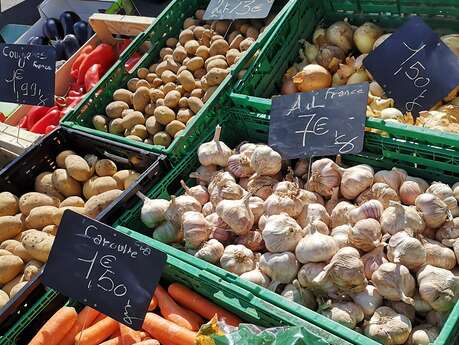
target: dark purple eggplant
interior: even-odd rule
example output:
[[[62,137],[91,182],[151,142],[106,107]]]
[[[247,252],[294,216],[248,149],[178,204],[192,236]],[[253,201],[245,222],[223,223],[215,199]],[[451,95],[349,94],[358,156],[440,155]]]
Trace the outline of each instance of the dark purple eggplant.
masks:
[[[66,35],[62,41],[64,47],[65,53],[66,58],[69,59],[80,47],[80,45],[77,39],[74,34],[68,34],[70,35]]]
[[[43,35],[51,40],[58,40],[64,38],[64,33],[63,28],[61,24],[57,19],[53,18],[48,18],[43,25]]]
[[[65,11],[60,15],[59,19],[64,31],[64,35],[70,34],[74,34],[74,30],[73,25],[77,22],[81,20],[81,19],[75,12],[69,11]]]
[[[79,21],[75,23],[73,27],[75,36],[76,36],[81,46],[82,45],[88,41],[92,34],[92,30],[90,26],[87,22],[83,21]]]
[[[33,36],[28,39],[27,44],[32,45],[48,45],[49,41],[49,39],[45,37],[39,36]]]
[[[62,60],[66,60],[67,59],[65,49],[64,44],[62,40],[58,40],[53,43],[53,45],[56,51],[56,61]]]

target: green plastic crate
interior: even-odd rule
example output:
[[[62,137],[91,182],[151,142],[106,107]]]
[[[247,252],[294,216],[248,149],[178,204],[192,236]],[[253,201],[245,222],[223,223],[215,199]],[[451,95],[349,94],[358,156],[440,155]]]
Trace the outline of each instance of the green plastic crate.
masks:
[[[419,1],[399,0],[363,1],[297,0],[285,16],[281,18],[269,41],[263,47],[256,60],[249,68],[242,80],[238,82],[231,96],[233,103],[247,110],[260,112],[269,117],[271,106],[270,99],[272,95],[279,94],[283,74],[298,58],[298,52],[301,47],[298,41],[302,39],[310,39],[315,28],[319,23],[330,24],[335,21],[347,18],[354,24],[361,24],[366,21],[372,21],[389,30],[393,30],[400,26],[409,15],[414,14],[419,15],[440,34],[449,34],[459,32],[459,7],[456,0],[446,0],[442,1],[426,0]],[[391,137],[403,140],[449,148],[459,149],[459,135],[430,129],[369,118],[366,126],[387,132]]]
[[[233,76],[243,69],[250,61],[255,52],[260,49],[269,38],[269,34],[276,26],[279,20],[295,0],[277,0],[272,9],[272,13],[277,13],[276,17],[258,39],[243,56],[238,63],[231,68],[231,72],[221,84],[217,90],[187,126],[182,135],[175,139],[168,148],[156,145],[151,145],[136,141],[120,136],[95,130],[91,121],[92,116],[98,114],[104,114],[106,105],[112,101],[113,92],[120,87],[124,87],[129,79],[136,76],[137,70],[142,67],[148,67],[159,59],[159,52],[165,45],[167,38],[172,37],[178,37],[185,18],[193,15],[196,9],[205,8],[210,0],[174,0],[160,15],[156,20],[145,32],[140,34],[121,55],[117,63],[106,73],[104,77],[92,91],[88,93],[78,107],[67,114],[61,123],[64,126],[87,132],[99,136],[159,153],[166,154],[172,163],[176,163],[192,147],[217,123],[210,114],[210,110],[220,107],[224,99],[221,95],[228,95],[233,87]],[[132,54],[144,48],[149,47],[133,71],[125,71],[124,64]]]
[[[218,277],[211,273],[184,262],[172,255],[167,255],[167,262],[160,283],[180,282],[227,310],[236,314],[246,323],[250,323],[265,327],[294,326],[301,326],[318,338],[322,339],[330,345],[352,345],[344,340],[296,316],[257,297],[253,294]],[[68,301],[65,297],[53,290],[49,290],[35,306],[4,335],[0,337],[0,345],[20,345],[25,344],[35,335],[37,330],[60,308],[65,304],[81,308],[82,305],[72,300]],[[168,248],[163,244],[140,234],[131,231],[127,229],[119,229],[123,232],[160,250],[167,252]]]

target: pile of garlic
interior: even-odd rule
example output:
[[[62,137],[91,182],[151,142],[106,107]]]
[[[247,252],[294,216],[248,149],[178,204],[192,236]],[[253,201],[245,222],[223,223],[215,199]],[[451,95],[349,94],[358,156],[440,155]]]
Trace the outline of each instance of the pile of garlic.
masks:
[[[200,166],[191,176],[200,183],[190,188],[182,181],[185,193],[170,200],[145,200],[141,213],[143,223],[154,230],[153,238],[182,249],[196,257],[217,265],[243,278],[279,293],[286,298],[305,306],[384,344],[426,344],[436,338],[445,319],[459,297],[459,277],[455,275],[459,256],[459,182],[452,187],[437,181],[430,185],[422,179],[409,176],[401,169],[374,172],[368,164],[343,168],[328,158],[318,159],[311,164],[308,178],[308,163],[302,159],[295,162],[283,161],[279,154],[264,144],[243,143],[233,151],[219,139],[221,128],[217,127],[214,139],[201,145],[198,151]]]

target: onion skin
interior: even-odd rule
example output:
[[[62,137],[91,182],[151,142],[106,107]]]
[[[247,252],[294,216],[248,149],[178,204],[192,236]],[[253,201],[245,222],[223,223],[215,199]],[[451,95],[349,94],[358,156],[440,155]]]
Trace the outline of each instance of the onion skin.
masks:
[[[291,79],[286,79],[284,78],[281,89],[281,94],[283,95],[287,95],[297,93],[298,91],[295,85]]]
[[[373,46],[373,50],[374,50],[380,45],[389,37],[390,37],[391,34],[383,34],[385,35],[381,35],[374,43]]]
[[[353,37],[353,39],[356,46],[361,53],[364,54],[371,52],[373,48],[375,42],[383,33],[382,29],[376,25],[372,23],[367,22],[362,25],[355,30]]]
[[[446,35],[441,37],[441,39],[452,51],[458,58],[459,56],[459,34],[453,34],[449,35]]]
[[[313,64],[305,66],[303,70],[296,74],[293,79],[293,82],[298,90],[298,91],[303,92],[308,92],[324,88],[327,88],[331,86],[332,78],[331,74],[323,67],[319,65]]]
[[[346,53],[352,49],[353,43],[353,32],[352,28],[348,23],[343,21],[339,21],[331,25],[326,31],[326,38],[328,42],[339,47]]]
[[[318,64],[324,67],[331,72],[335,72],[339,69],[339,64],[345,59],[345,55],[344,51],[340,48],[336,46],[332,45],[326,45],[320,48],[319,53],[316,58]]]

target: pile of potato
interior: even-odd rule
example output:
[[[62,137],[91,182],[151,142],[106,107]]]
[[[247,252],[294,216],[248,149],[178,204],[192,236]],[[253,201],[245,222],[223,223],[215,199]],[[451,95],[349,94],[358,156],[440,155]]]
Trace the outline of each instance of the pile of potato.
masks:
[[[0,192],[0,287],[0,307],[6,304],[10,298],[18,292],[40,269],[47,260],[64,211],[68,209],[94,218],[138,178],[139,173],[132,170],[118,170],[116,164],[108,159],[99,159],[94,155],[87,155],[83,157],[70,150],[66,150],[60,153],[56,158],[57,169],[53,172],[44,172],[38,175],[35,180],[35,191],[26,193],[19,197],[9,192]]]
[[[241,56],[255,41],[264,28],[262,21],[237,21],[232,24],[228,21],[219,21],[208,23],[202,21],[205,10],[197,10],[194,17],[185,19],[182,30],[178,38],[172,37],[166,41],[166,46],[160,50],[160,61],[147,68],[140,68],[137,72],[137,77],[129,80],[126,88],[116,90],[113,95],[113,101],[106,106],[106,115],[95,115],[91,121],[96,129],[146,143],[168,147],[176,136],[180,135],[190,121],[199,111],[229,73],[229,68],[239,60]],[[270,16],[266,23],[270,23]]]

